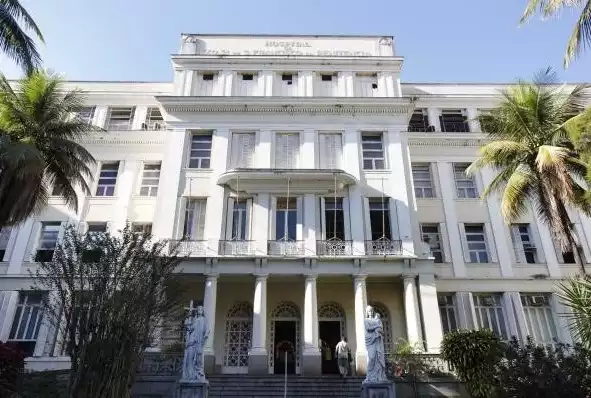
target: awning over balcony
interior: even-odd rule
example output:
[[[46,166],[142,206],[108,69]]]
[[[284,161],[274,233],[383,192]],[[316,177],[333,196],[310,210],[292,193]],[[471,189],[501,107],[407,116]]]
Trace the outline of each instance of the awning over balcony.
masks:
[[[334,191],[336,183],[337,191],[341,190],[350,185],[357,184],[356,178],[342,170],[336,169],[233,169],[221,175],[217,181],[218,185],[229,187],[231,190],[249,193],[274,193],[281,194],[286,192],[289,179],[289,191],[294,194],[304,194],[308,193],[319,194],[327,194]]]

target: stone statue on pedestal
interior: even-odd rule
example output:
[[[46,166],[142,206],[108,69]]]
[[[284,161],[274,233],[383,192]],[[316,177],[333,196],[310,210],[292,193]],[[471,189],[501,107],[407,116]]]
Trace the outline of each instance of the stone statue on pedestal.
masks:
[[[365,330],[365,341],[367,353],[367,373],[362,388],[362,397],[367,398],[395,398],[395,393],[393,382],[388,381],[386,373],[386,359],[384,347],[383,325],[380,317],[370,305],[366,310],[366,317],[364,322]]]

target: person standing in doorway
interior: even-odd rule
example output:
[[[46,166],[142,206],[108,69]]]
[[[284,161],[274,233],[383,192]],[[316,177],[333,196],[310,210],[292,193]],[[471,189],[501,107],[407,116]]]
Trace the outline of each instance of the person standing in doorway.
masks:
[[[346,337],[342,336],[340,341],[337,345],[335,349],[335,357],[336,357],[340,375],[342,378],[346,377],[348,373],[350,353],[350,349],[348,346]]]

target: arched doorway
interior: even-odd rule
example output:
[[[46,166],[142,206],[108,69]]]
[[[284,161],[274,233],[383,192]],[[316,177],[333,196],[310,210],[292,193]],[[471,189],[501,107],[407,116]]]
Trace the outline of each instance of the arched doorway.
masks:
[[[393,349],[392,340],[392,332],[391,325],[390,314],[387,308],[384,304],[378,302],[370,303],[373,308],[377,314],[379,314],[382,321],[383,326],[384,338],[384,349],[386,354],[391,353]]]
[[[346,327],[345,312],[339,304],[334,302],[328,302],[321,305],[318,311],[319,333],[322,361],[321,359],[322,374],[339,374],[338,365],[335,356],[335,348],[339,341],[341,336],[345,335]]]
[[[288,374],[299,374],[300,370],[300,312],[298,307],[292,302],[280,302],[271,314],[271,319],[269,325],[269,373],[279,374],[284,373],[286,369]]]
[[[246,374],[248,371],[248,352],[251,346],[252,324],[253,311],[251,305],[246,302],[238,302],[229,309],[226,316],[225,329],[225,336],[224,355],[222,373],[242,373]]]

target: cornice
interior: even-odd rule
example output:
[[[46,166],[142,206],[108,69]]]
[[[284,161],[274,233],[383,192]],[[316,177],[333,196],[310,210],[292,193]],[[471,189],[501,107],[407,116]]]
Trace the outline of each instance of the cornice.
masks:
[[[431,133],[429,134],[415,135],[417,134],[408,135],[408,144],[412,147],[437,147],[441,146],[448,147],[473,147],[478,148],[491,141],[487,137],[480,133],[462,133],[453,135],[441,133]]]

